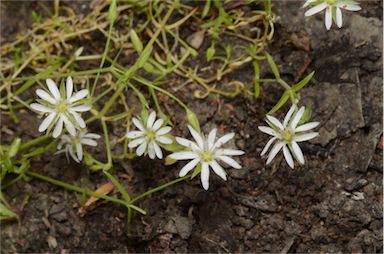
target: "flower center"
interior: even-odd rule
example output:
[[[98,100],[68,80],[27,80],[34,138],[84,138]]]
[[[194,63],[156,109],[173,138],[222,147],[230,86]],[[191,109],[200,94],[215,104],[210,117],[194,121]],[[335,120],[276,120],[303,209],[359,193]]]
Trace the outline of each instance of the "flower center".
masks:
[[[155,139],[156,137],[156,132],[152,131],[154,130],[148,129],[146,131],[146,135],[150,141]]]
[[[204,151],[203,153],[202,151],[201,158],[204,162],[207,162],[212,161],[213,157],[212,152],[208,151]]]
[[[58,112],[63,113],[67,111],[68,107],[68,103],[64,100],[62,101],[61,101],[57,104],[56,108]]]
[[[326,0],[326,3],[329,5],[334,5],[336,1],[337,0]]]
[[[290,130],[285,130],[282,134],[282,138],[287,142],[291,142],[293,139],[294,133]]]

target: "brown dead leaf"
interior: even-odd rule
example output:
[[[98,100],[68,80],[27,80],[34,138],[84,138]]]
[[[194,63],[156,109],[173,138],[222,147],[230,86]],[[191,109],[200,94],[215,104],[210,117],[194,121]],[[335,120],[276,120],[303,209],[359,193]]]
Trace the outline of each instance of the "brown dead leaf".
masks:
[[[95,192],[99,194],[103,194],[106,195],[111,192],[114,188],[115,187],[111,181],[108,181],[108,182],[99,187]],[[79,213],[82,214],[86,213],[85,212],[85,209],[95,203],[95,202],[100,199],[96,197],[90,197],[84,205],[79,209]]]

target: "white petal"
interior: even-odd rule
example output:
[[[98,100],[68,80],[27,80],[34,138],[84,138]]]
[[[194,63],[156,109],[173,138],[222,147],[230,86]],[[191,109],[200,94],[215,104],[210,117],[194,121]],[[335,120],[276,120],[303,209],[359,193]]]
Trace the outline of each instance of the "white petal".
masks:
[[[179,173],[179,177],[183,177],[184,176],[196,166],[199,162],[200,161],[199,158],[196,158],[186,164],[180,171]]]
[[[320,134],[316,132],[310,132],[312,133],[308,133],[300,135],[295,136],[294,139],[295,142],[300,142],[309,140],[314,138]]]
[[[168,126],[166,126],[156,131],[157,136],[158,135],[164,135],[170,132],[172,128]]]
[[[284,128],[287,127],[288,124],[292,116],[292,115],[296,109],[297,108],[296,104],[293,104],[286,115],[284,119],[283,124]]]
[[[280,129],[283,130],[284,128],[280,121],[276,118],[272,116],[268,115],[266,115],[267,120],[275,126]]]
[[[145,133],[141,131],[131,131],[127,133],[126,136],[126,137],[130,139],[134,139],[140,137],[142,137]]]
[[[154,111],[152,111],[149,116],[147,120],[147,128],[152,129],[152,127],[156,118],[156,112]]]
[[[57,137],[61,134],[63,127],[63,123],[64,121],[62,117],[59,117],[59,118],[53,131],[52,135],[55,139]]]
[[[148,146],[148,154],[150,158],[150,159],[154,159],[155,158],[155,154],[154,143],[153,141],[149,143]]]
[[[147,147],[147,143],[145,139],[144,142],[143,141],[137,149],[136,152],[137,156],[142,156],[144,153]]]
[[[269,149],[272,144],[277,138],[278,137],[274,137],[270,139],[265,146],[260,155],[263,156]]]
[[[338,7],[336,7],[336,23],[339,28],[343,27],[342,26],[342,13],[340,8]]]
[[[309,122],[311,123],[307,123],[296,128],[295,131],[296,132],[302,132],[310,130],[316,127],[321,123],[319,122]]]
[[[305,107],[301,107],[298,112],[294,115],[293,119],[290,124],[290,127],[293,129],[295,129],[297,125],[301,119],[304,113],[305,109]]]
[[[215,161],[217,160],[212,160],[209,164],[215,173],[219,176],[224,180],[226,181],[227,180],[226,173],[222,167]]]
[[[138,119],[133,117],[132,120],[133,124],[140,130],[144,132],[145,130],[144,126],[143,125]]]
[[[304,15],[306,16],[310,16],[322,11],[323,10],[327,7],[327,5],[324,1],[324,3],[322,3],[313,7],[306,11]]]
[[[129,141],[128,147],[131,148],[137,147],[138,145],[143,143],[145,142],[146,144],[146,139],[144,136],[143,138],[139,138],[135,139],[130,142]]]
[[[157,141],[162,144],[172,144],[173,140],[172,142],[172,139],[169,138],[164,136],[158,136],[156,137],[156,141]]]
[[[54,112],[53,112],[49,114],[43,121],[40,125],[38,129],[40,133],[44,131],[49,127],[56,116],[57,114]]]
[[[72,148],[73,147],[69,145],[68,147],[67,145],[66,152],[70,151],[69,152],[70,156],[78,163],[80,163],[79,159],[77,157],[74,152]]]
[[[188,128],[190,132],[195,140],[197,144],[200,148],[201,149],[203,150],[204,148],[204,141],[200,134],[195,130],[192,126],[188,125]]]
[[[48,93],[41,89],[37,89],[36,92],[37,95],[42,99],[52,104],[56,104],[57,102],[53,97],[48,94]]]
[[[71,110],[79,112],[84,112],[89,111],[92,107],[88,105],[83,104],[81,105],[76,106],[72,107],[71,106]]]
[[[226,143],[234,137],[235,135],[234,133],[230,133],[228,134],[227,134],[219,138],[214,145],[214,148],[218,148],[225,144]]]
[[[65,126],[68,132],[73,136],[77,135],[76,134],[76,130],[72,122],[70,121],[69,120],[63,113],[60,117],[62,118],[65,124]]]
[[[155,142],[153,142],[153,144],[156,156],[160,159],[164,158],[163,157],[163,155],[161,149],[157,143]]]
[[[331,28],[332,24],[332,8],[331,6],[327,6],[325,14],[325,25],[327,30],[329,30]]]
[[[66,84],[66,95],[67,97],[65,98],[69,99],[72,95],[73,89],[73,81],[71,77],[69,77],[71,76],[67,77]]]
[[[258,126],[258,129],[264,133],[265,133],[272,136],[277,136],[277,135],[276,131],[269,127],[265,126]]]
[[[76,150],[77,156],[80,162],[82,160],[83,156],[83,149],[81,144],[79,143],[77,143],[76,146]]]
[[[312,3],[318,0],[307,0],[303,6],[303,8],[305,8],[311,4]]]
[[[357,11],[361,10],[361,7],[359,5],[351,4],[339,4],[341,5],[337,5],[341,8],[351,11]]]
[[[83,138],[82,140],[81,138],[81,143],[86,145],[93,146],[97,146],[97,142],[96,141],[91,139]]]
[[[285,159],[287,163],[292,169],[294,168],[294,164],[292,156],[290,153],[288,148],[287,145],[284,145],[283,148],[283,152]]]
[[[80,128],[85,128],[86,126],[86,125],[83,119],[80,115],[81,114],[79,114],[71,109],[69,110],[70,112],[73,116],[78,124]]]
[[[93,133],[87,133],[82,136],[85,138],[99,139],[101,136],[97,134]]]
[[[230,157],[226,156],[218,156],[217,158],[221,160],[230,166],[236,169],[241,169],[241,165],[240,164]]]
[[[163,125],[164,121],[163,119],[157,119],[153,125],[152,128],[153,131],[156,131]]]
[[[176,160],[183,160],[194,159],[200,157],[195,152],[187,151],[184,151],[180,152],[176,152],[169,155],[170,158]]]
[[[302,152],[299,146],[296,142],[293,142],[290,144],[290,148],[292,152],[295,157],[299,162],[300,164],[304,164],[305,160],[304,162],[304,157]]]
[[[87,89],[83,89],[79,91],[69,98],[68,101],[71,103],[75,102],[84,98],[88,95],[89,91]]]
[[[213,128],[215,129],[212,129],[207,138],[208,148],[208,149],[212,149],[213,148],[216,137],[217,132],[217,128]]]
[[[209,169],[209,165],[207,163],[203,163],[202,165],[201,176],[201,182],[203,186],[204,189],[207,190],[209,189],[209,176],[210,172]]]
[[[184,138],[178,137],[176,137],[176,142],[185,147],[187,147],[195,151],[200,150],[201,150],[197,145],[196,143]]]
[[[46,83],[48,87],[49,90],[56,100],[56,101],[60,100],[61,97],[60,94],[59,90],[57,86],[53,80],[51,79],[46,79]]]
[[[272,148],[270,153],[269,154],[266,164],[270,164],[273,159],[274,159],[277,154],[281,149],[284,145],[284,143],[282,142],[277,142]]]
[[[240,150],[230,149],[217,149],[216,151],[216,155],[219,156],[224,155],[233,156],[242,155],[246,152]]]
[[[37,111],[43,112],[46,113],[51,113],[55,111],[53,109],[41,104],[37,103],[33,103],[29,106],[33,109]]]

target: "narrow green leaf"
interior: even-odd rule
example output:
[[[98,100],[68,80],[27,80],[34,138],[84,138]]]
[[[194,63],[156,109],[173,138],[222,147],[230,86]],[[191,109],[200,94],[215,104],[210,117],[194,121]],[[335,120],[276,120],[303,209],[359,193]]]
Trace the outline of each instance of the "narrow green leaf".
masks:
[[[108,15],[108,19],[112,24],[115,21],[118,15],[117,11],[117,7],[116,0],[111,0],[111,1],[109,8]]]
[[[189,123],[194,129],[200,133],[200,125],[197,117],[194,112],[193,112],[188,109],[186,111],[187,115],[187,119]]]
[[[178,161],[171,158],[170,158],[169,154],[168,156],[166,156],[165,160],[165,164],[166,166],[171,165],[177,162]]]
[[[266,114],[271,114],[275,112],[281,108],[286,102],[289,98],[290,91],[286,91],[282,96],[275,106]]]
[[[276,79],[280,79],[280,74],[277,66],[272,57],[266,52],[265,55],[266,53],[267,60],[272,70],[272,72],[273,72]]]
[[[212,45],[208,49],[206,53],[206,57],[207,61],[210,61],[213,57],[215,54],[215,48],[213,42]]]
[[[137,64],[137,68],[139,68],[143,67],[145,63],[146,63],[148,59],[151,55],[153,48],[153,46],[152,45],[148,45],[144,50],[141,55],[140,55],[138,60],[136,64]]]
[[[134,29],[131,29],[129,33],[130,35],[131,41],[135,50],[140,54],[141,52],[142,54],[143,49],[143,45],[140,39]]]
[[[303,79],[298,83],[293,86],[292,89],[295,92],[297,92],[303,88],[312,78],[314,74],[314,71],[309,74]]]
[[[253,83],[254,87],[254,94],[255,98],[259,98],[260,94],[260,81],[259,83],[260,75],[260,68],[259,64],[255,61],[253,62],[254,70],[255,74]]]
[[[200,163],[195,169],[192,174],[191,176],[191,180],[192,179],[198,175],[198,173],[199,175],[202,169],[202,165]]]
[[[12,211],[6,207],[6,206],[1,203],[0,204],[0,213],[1,219],[8,219],[12,218],[17,217],[17,214]]]
[[[202,12],[201,18],[204,19],[207,15],[210,9],[211,5],[211,0],[206,0],[203,11]]]
[[[116,178],[111,174],[106,171],[102,171],[117,188],[122,195],[125,201],[130,201],[130,195],[128,193],[120,183],[117,178]]]
[[[19,150],[21,143],[21,139],[19,138],[15,138],[17,139],[14,139],[9,149],[8,154],[9,158],[11,158],[15,156]]]

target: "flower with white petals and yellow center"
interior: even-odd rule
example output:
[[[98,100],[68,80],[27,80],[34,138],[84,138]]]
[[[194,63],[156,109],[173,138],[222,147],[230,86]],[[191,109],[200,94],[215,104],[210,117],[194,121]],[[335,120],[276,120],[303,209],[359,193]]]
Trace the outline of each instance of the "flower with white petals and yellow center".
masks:
[[[163,154],[159,144],[171,144],[172,140],[166,135],[171,131],[171,127],[167,126],[163,126],[165,120],[161,119],[156,119],[156,112],[152,111],[149,115],[147,120],[144,122],[136,118],[132,118],[132,123],[139,129],[137,130],[128,132],[126,136],[131,140],[128,145],[128,147],[133,148],[137,147],[136,152],[137,156],[141,156],[144,154],[148,154],[151,159],[157,157],[162,160]]]
[[[269,115],[266,116],[266,121],[270,127],[264,126],[258,126],[259,130],[272,136],[261,153],[262,157],[267,152],[272,144],[275,143],[270,152],[267,161],[268,165],[275,157],[280,150],[283,149],[283,153],[286,161],[291,168],[294,168],[294,162],[291,153],[300,164],[304,164],[305,162],[303,154],[298,144],[297,143],[315,138],[319,134],[316,132],[311,132],[307,133],[305,132],[318,126],[320,122],[311,122],[299,126],[299,123],[304,114],[305,108],[302,107],[295,113],[297,106],[293,105],[288,112],[284,119],[283,123],[274,117]]]
[[[231,156],[241,155],[245,153],[241,150],[229,149],[223,149],[222,146],[234,137],[234,133],[227,134],[216,140],[217,128],[213,129],[206,137],[200,134],[192,127],[188,125],[189,130],[193,137],[195,142],[180,137],[176,137],[176,141],[181,145],[189,149],[186,151],[176,152],[168,156],[172,159],[177,160],[191,160],[180,170],[179,174],[180,178],[184,176],[193,169],[200,164],[201,168],[201,181],[202,185],[205,190],[209,190],[209,184],[210,166],[214,172],[224,180],[226,180],[226,173],[217,161],[221,161],[237,169],[241,168],[240,164],[230,157]]]
[[[335,20],[338,27],[341,28],[343,23],[342,18],[342,14],[341,9],[352,11],[357,11],[362,10],[358,3],[352,0],[307,0],[303,7],[307,7],[311,5],[314,6],[305,12],[305,16],[311,16],[324,10],[325,8],[325,25],[328,31],[332,25],[332,19]]]
[[[75,135],[74,136],[65,134],[60,137],[60,141],[57,148],[60,150],[58,153],[66,152],[67,159],[69,154],[76,162],[80,163],[83,157],[83,145],[93,146],[97,146],[97,143],[95,139],[99,139],[100,135],[93,133],[87,133],[87,132],[83,130],[81,131],[77,131]]]
[[[65,92],[66,96],[65,97],[61,95],[59,90],[53,80],[47,78],[46,83],[51,94],[41,89],[37,89],[36,93],[41,99],[41,103],[33,103],[29,106],[34,110],[42,112],[48,115],[39,126],[39,132],[42,132],[55,126],[51,135],[55,138],[61,134],[64,126],[71,135],[76,135],[76,129],[85,128],[86,125],[79,112],[89,111],[92,106],[81,104],[81,99],[85,98],[89,93],[87,89],[80,90],[72,95],[73,91],[73,82],[71,77],[68,77],[66,81]]]

